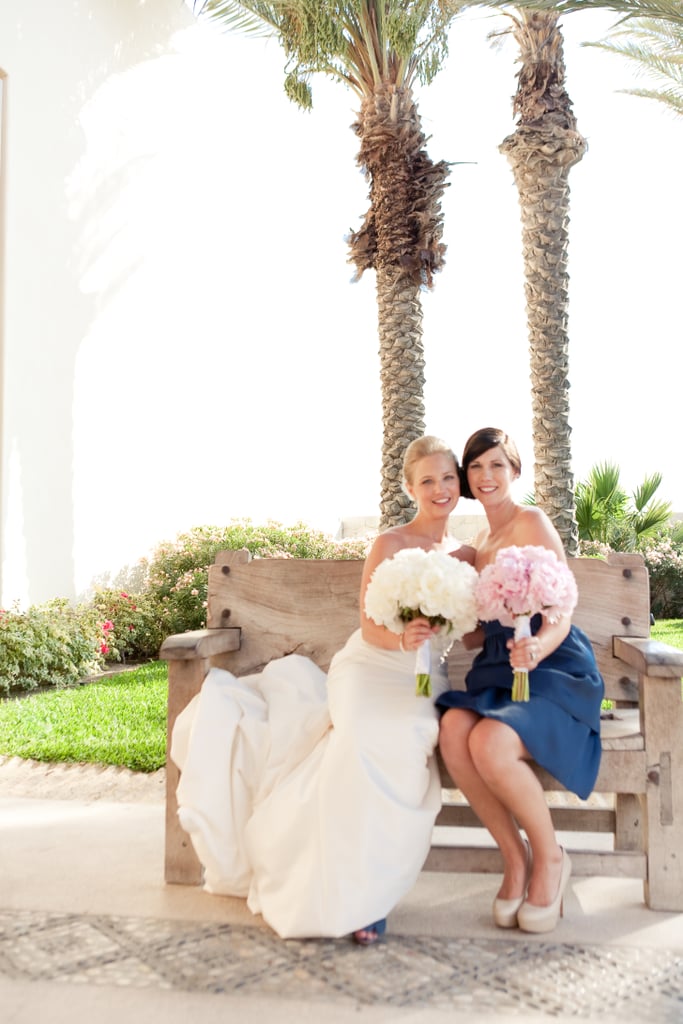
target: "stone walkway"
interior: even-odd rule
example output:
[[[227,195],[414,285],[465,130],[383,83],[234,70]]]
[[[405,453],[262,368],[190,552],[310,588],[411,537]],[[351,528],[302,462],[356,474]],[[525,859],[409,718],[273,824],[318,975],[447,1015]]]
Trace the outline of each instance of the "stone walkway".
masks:
[[[24,910],[0,913],[0,977],[24,981],[57,981],[63,984],[171,990],[186,993],[236,994],[264,998],[343,1003],[352,1006],[432,1007],[443,1010],[510,1015],[526,1021],[538,1016],[569,1016],[577,1020],[617,1019],[662,1024],[680,1024],[683,1019],[683,954],[665,950],[564,944],[556,942],[452,939],[391,935],[381,945],[361,950],[347,940],[282,941],[265,928],[111,916],[87,916]]]

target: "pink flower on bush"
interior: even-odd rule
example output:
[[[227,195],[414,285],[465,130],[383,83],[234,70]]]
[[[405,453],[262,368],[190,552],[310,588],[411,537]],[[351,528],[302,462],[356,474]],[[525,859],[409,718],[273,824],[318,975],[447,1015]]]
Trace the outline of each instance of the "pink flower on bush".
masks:
[[[110,649],[107,643],[105,642],[101,642],[100,647],[100,653],[104,655],[105,655],[109,653]]]

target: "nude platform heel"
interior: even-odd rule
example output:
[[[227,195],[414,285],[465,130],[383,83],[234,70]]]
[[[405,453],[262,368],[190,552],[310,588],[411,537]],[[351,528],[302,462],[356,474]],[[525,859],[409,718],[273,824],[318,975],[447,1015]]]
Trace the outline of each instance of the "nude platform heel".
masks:
[[[562,848],[562,867],[560,881],[557,893],[554,899],[549,905],[541,906],[532,905],[525,901],[519,909],[517,917],[519,928],[524,931],[534,933],[543,933],[552,931],[557,925],[559,917],[563,915],[563,901],[565,890],[571,875],[571,861],[568,854]]]
[[[493,904],[493,919],[497,927],[505,929],[515,928],[518,924],[518,911],[524,902],[531,872],[532,860],[531,847],[525,838],[526,852],[526,874],[524,890],[521,896],[513,899],[503,899],[496,897]]]

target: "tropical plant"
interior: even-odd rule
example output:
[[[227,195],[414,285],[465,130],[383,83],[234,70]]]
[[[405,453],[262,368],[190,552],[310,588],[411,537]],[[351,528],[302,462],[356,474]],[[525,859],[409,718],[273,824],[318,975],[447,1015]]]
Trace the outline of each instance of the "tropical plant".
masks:
[[[655,499],[656,492],[661,484],[661,474],[656,472],[648,475],[630,497],[621,486],[619,467],[609,462],[604,462],[593,467],[586,480],[579,482],[576,487],[576,514],[581,540],[596,542],[619,551],[631,551],[640,548],[645,540],[659,536],[671,520],[672,508],[671,503]]]
[[[499,146],[510,162],[518,189],[521,212],[532,397],[535,500],[549,516],[559,533],[568,555],[578,553],[578,531],[575,519],[568,400],[568,277],[567,268],[569,196],[568,176],[570,168],[582,158],[587,144],[579,132],[565,84],[563,41],[556,13],[524,10],[511,17],[513,34],[519,48],[518,88],[512,105],[519,118],[515,131]]]
[[[639,72],[653,80],[655,87],[648,89],[623,89],[625,93],[653,99],[663,103],[677,114],[683,114],[683,65],[681,61],[683,50],[683,0],[515,0],[516,8],[551,11],[559,15],[587,10],[606,10],[622,16],[603,41],[584,43],[622,56],[635,64]],[[485,0],[484,6],[507,8],[509,0]]]
[[[625,93],[655,100],[665,105],[677,115],[683,116],[683,21],[669,21],[662,17],[624,19],[611,29],[605,40],[585,44],[624,57],[636,66],[636,71],[652,80],[653,88],[634,88],[619,90]],[[683,14],[683,1],[674,4]]]
[[[311,77],[320,72],[347,86],[361,105],[353,129],[361,142],[357,160],[370,182],[370,207],[360,228],[350,234],[350,261],[355,265],[357,279],[368,269],[375,270],[379,329],[380,373],[383,419],[380,515],[380,528],[406,521],[414,514],[402,489],[402,457],[407,443],[425,432],[421,289],[432,286],[434,274],[444,265],[442,198],[449,169],[446,161],[435,163],[429,158],[413,91],[415,82],[430,83],[440,68],[447,52],[447,29],[459,5],[438,0],[196,0],[195,10],[225,27],[278,38],[286,57],[285,91],[303,108],[312,106]]]

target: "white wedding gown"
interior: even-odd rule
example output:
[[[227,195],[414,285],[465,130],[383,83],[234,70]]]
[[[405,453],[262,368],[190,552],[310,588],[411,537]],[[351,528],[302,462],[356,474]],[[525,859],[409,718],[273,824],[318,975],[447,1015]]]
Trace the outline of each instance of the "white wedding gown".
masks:
[[[437,652],[432,657],[432,698],[415,696],[415,654],[380,650],[363,640],[359,629],[333,659],[327,677],[310,659],[293,654],[272,662],[259,674],[238,679],[222,669],[210,669],[200,692],[175,721],[170,756],[182,772],[177,792],[180,822],[190,835],[204,870],[204,886],[211,893],[246,897],[251,911],[259,914],[282,937],[342,936],[384,917],[415,884],[429,849],[435,817],[441,805],[441,789],[433,754],[438,736],[438,720],[433,701],[449,685]]]

